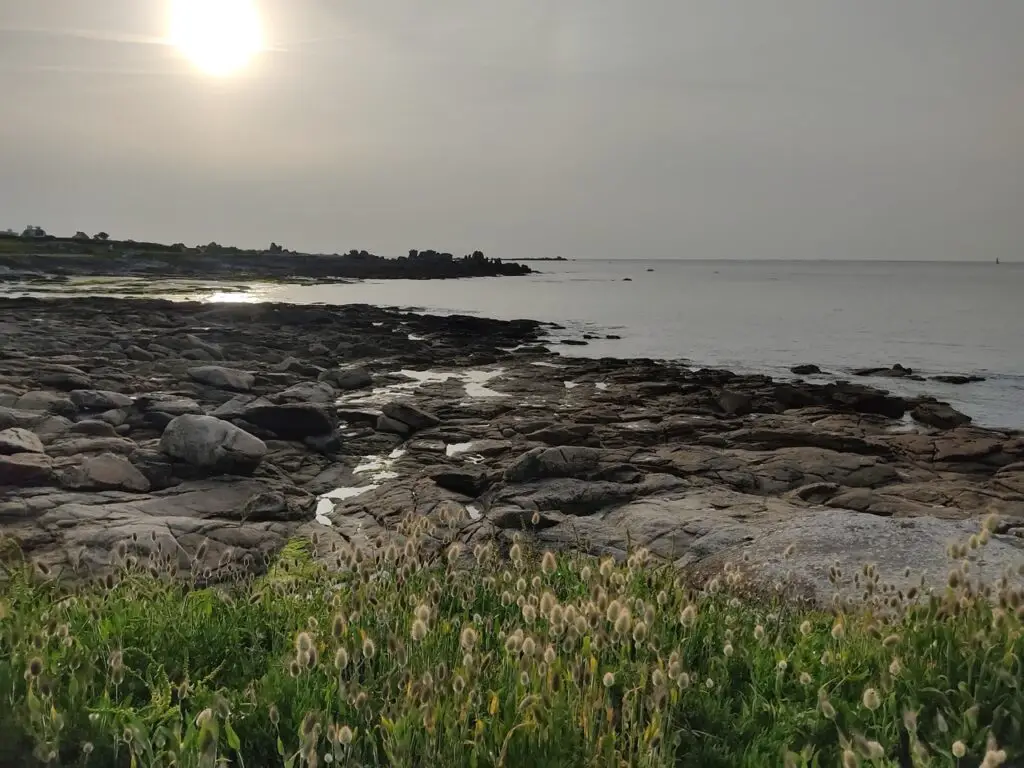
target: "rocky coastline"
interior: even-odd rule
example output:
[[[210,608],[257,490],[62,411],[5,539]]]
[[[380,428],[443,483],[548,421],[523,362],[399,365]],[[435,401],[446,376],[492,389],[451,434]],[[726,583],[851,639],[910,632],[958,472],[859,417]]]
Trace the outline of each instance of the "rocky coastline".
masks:
[[[211,250],[163,250],[141,249],[125,243],[107,246],[70,244],[27,244],[12,252],[0,252],[0,282],[50,282],[75,278],[100,277],[160,279],[255,280],[334,282],[363,279],[452,279],[474,277],[522,276],[533,272],[528,265],[488,258],[479,252],[463,257],[431,251],[417,252],[398,258],[384,258],[364,251],[345,254],[311,254],[275,251]]]
[[[649,360],[563,358],[547,348],[543,323],[420,315],[364,306],[226,305],[92,297],[60,300],[0,298],[0,531],[43,568],[73,578],[103,574],[125,555],[212,582],[246,571],[257,572],[290,537],[308,537],[328,564],[340,547],[387,539],[405,515],[434,515],[469,547],[485,540],[507,545],[520,530],[541,546],[620,555],[640,545],[662,560],[709,573],[734,564],[767,586],[788,580],[810,597],[827,600],[841,571],[841,590],[857,595],[865,585],[853,575],[870,562],[894,589],[946,581],[947,545],[978,531],[980,518],[994,512],[1000,520],[988,546],[978,552],[970,573],[991,580],[1024,564],[1024,434],[977,427],[945,403],[908,400],[853,382],[789,382]]]

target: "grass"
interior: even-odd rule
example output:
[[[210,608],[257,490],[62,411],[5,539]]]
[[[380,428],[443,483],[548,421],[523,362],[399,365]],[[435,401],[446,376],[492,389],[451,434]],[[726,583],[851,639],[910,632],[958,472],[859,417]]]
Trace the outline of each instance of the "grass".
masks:
[[[519,542],[504,559],[485,546],[469,553],[449,545],[451,528],[425,519],[405,524],[394,541],[373,552],[338,551],[341,570],[318,566],[307,543],[290,543],[263,575],[202,589],[156,554],[145,560],[148,542],[133,541],[116,554],[121,566],[101,584],[67,586],[21,558],[8,539],[0,591],[0,765],[235,766],[397,765],[402,766],[786,766],[835,765],[994,766],[1024,756],[1022,594],[1009,577],[983,591],[969,582],[971,546],[953,545],[952,586],[934,594],[897,593],[869,567],[855,578],[869,594],[868,604],[833,612],[743,597],[742,564],[698,589],[637,551],[626,563],[527,552]],[[985,531],[971,541],[983,546]]]

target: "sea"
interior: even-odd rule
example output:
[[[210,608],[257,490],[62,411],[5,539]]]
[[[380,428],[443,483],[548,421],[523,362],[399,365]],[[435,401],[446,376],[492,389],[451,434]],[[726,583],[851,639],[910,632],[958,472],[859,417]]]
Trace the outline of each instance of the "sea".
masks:
[[[984,376],[986,381],[961,385],[879,378],[856,379],[906,395],[929,394],[951,403],[987,427],[1024,429],[1024,263],[781,261],[578,260],[530,263],[537,273],[528,277],[417,281],[395,280],[324,284],[219,283],[170,281],[83,280],[47,287],[46,294],[162,295],[206,301],[277,301],[331,304],[371,304],[434,313],[475,314],[505,319],[528,318],[560,324],[551,333],[554,348],[567,355],[656,358],[791,378],[790,366],[806,363],[818,364],[826,375],[811,380],[849,378],[853,369],[901,364],[922,375],[956,374]],[[37,294],[39,284],[0,283],[0,294]],[[556,344],[563,339],[580,339],[584,334],[599,337],[580,347]]]

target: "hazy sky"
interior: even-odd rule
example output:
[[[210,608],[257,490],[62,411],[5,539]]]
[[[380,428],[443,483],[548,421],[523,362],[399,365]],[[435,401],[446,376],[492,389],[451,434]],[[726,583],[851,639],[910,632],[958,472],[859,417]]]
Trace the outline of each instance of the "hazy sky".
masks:
[[[201,74],[163,41],[167,30],[165,0],[0,0],[0,228],[39,224],[56,233],[104,230],[123,238],[263,245],[275,240],[293,248],[330,251],[364,248],[387,255],[428,247],[464,252],[479,248],[494,256],[769,258],[1010,259],[1024,256],[1024,0],[262,0],[258,0],[271,48],[239,75],[221,80]]]

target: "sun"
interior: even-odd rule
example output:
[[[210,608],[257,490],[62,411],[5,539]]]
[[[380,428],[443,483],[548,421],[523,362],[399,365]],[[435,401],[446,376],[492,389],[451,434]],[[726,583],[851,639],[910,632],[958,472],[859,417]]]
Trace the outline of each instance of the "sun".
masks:
[[[263,48],[263,31],[259,12],[252,0],[170,0],[170,41],[192,64],[207,74],[222,77],[236,73],[251,61]]]

